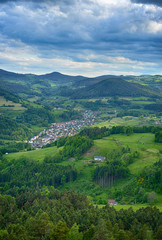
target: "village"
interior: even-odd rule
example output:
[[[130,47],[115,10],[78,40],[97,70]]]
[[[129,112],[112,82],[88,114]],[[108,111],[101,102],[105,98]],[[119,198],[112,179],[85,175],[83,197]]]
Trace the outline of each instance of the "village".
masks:
[[[42,131],[36,136],[32,137],[29,141],[29,142],[32,146],[32,147],[36,149],[41,148],[45,145],[50,143],[56,141],[62,137],[73,136],[80,132],[84,127],[93,125],[97,122],[95,122],[96,112],[93,112],[89,110],[86,110],[83,114],[83,119],[78,119],[65,122],[56,123],[52,123],[49,129],[45,129]]]

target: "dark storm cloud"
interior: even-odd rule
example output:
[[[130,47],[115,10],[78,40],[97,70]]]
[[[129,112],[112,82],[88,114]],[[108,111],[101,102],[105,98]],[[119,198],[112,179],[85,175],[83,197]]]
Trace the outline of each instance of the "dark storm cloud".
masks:
[[[0,0],[0,4],[8,3],[12,2],[10,3],[33,3],[40,4],[44,3],[45,4],[60,5],[64,4],[67,5],[73,5],[75,3],[81,1],[79,0]],[[92,0],[84,0],[85,2],[90,3],[91,3]]]
[[[40,58],[46,58],[51,59],[55,56],[62,58],[69,58],[77,62],[89,62],[87,55],[95,54],[99,58],[91,58],[91,61],[111,62],[111,58],[100,58],[100,55],[112,57],[117,56],[122,56],[129,59],[141,61],[153,61],[156,63],[161,59],[162,53],[162,26],[161,19],[162,13],[160,8],[153,9],[149,6],[141,8],[139,5],[134,5],[129,1],[123,0],[126,5],[116,0],[103,1],[95,0],[46,0],[26,0],[21,1],[17,0],[2,0],[0,7],[0,43],[7,44],[12,48],[16,48],[15,42],[20,42],[30,47],[37,49]],[[147,2],[143,0],[138,1],[132,0],[132,2]]]
[[[62,1],[58,0],[0,0],[0,3],[15,2],[28,2],[39,3],[43,3],[41,2],[45,3],[49,3],[48,2],[56,4],[54,3],[65,3],[69,4],[73,3],[73,0],[60,0]]]
[[[138,3],[147,4],[151,4],[156,5],[162,7],[162,0],[130,0],[134,3]]]

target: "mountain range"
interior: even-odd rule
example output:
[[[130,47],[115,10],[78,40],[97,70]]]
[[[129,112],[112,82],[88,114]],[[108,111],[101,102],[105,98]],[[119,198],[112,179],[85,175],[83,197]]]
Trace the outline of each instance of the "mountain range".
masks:
[[[10,92],[15,93],[22,97],[27,98],[33,96],[37,96],[41,97],[44,96],[53,96],[60,95],[67,96],[71,98],[85,98],[113,96],[121,96],[125,97],[130,96],[135,97],[139,96],[156,97],[161,97],[162,81],[162,76],[123,76],[105,75],[92,78],[81,76],[73,76],[62,74],[58,72],[54,72],[46,74],[41,75],[29,74],[21,74],[10,72],[0,69],[0,87]]]

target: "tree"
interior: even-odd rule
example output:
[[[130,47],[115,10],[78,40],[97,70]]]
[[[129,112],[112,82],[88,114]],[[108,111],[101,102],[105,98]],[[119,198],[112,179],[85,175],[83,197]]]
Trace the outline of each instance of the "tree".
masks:
[[[75,223],[74,223],[70,230],[68,235],[67,240],[82,240],[83,236],[82,233],[79,233],[79,226]]]
[[[93,239],[94,240],[109,240],[112,236],[112,234],[108,231],[105,221],[103,219],[99,219],[98,225],[97,225],[95,229],[95,233]]]
[[[7,230],[0,230],[0,240],[10,240],[9,235]]]
[[[49,235],[50,239],[51,240],[65,240],[67,239],[67,235],[69,231],[69,230],[65,222],[61,221],[59,221],[57,225],[58,226],[54,226],[51,231]]]
[[[151,192],[147,194],[147,202],[150,204],[152,204],[156,202],[157,200],[156,193],[155,192]]]

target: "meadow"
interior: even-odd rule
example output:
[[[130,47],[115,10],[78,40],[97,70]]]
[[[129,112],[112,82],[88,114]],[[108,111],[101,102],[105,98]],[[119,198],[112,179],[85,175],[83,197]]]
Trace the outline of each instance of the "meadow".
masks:
[[[108,159],[111,154],[116,151],[124,147],[129,147],[132,153],[134,151],[139,151],[139,157],[134,159],[133,163],[129,164],[129,169],[133,177],[139,176],[140,172],[147,166],[153,165],[154,163],[158,161],[161,156],[162,144],[154,142],[154,134],[148,133],[141,133],[137,134],[133,134],[130,136],[120,134],[112,135],[108,137],[94,141],[94,146],[90,149],[78,160],[74,158],[59,163],[64,166],[70,165],[75,166],[79,174],[77,179],[73,182],[65,183],[58,188],[59,190],[64,191],[65,189],[83,193],[83,194],[88,196],[93,202],[99,204],[99,205],[103,203],[106,204],[108,200],[111,196],[111,192],[122,188],[127,186],[132,181],[132,177],[125,179],[119,180],[110,188],[106,187],[102,188],[99,184],[95,183],[93,179],[95,168],[99,165],[103,165],[103,163],[95,163],[90,161],[96,156],[104,156]],[[12,153],[5,156],[8,160],[24,158],[31,159],[38,161],[42,161],[47,156],[53,156],[61,149],[56,147],[49,147],[51,148],[40,149],[28,152],[24,152]],[[118,210],[122,208],[126,209],[132,206],[135,211],[139,208],[148,206],[148,204],[142,204],[130,205],[128,201],[124,203],[127,205],[119,204],[114,207]],[[162,211],[162,199],[161,195],[157,195],[158,202],[154,205],[156,206]]]
[[[127,116],[123,117],[117,117],[104,121],[98,123],[93,126],[94,127],[103,127],[105,126],[110,128],[111,127],[120,125],[121,126],[137,126],[150,125],[154,125],[155,123],[155,121],[161,120],[161,117],[150,116],[148,117],[138,117]]]
[[[54,146],[54,147],[47,148],[34,150],[32,151],[20,152],[7,154],[6,157],[9,160],[13,159],[20,160],[18,159],[22,158],[30,159],[38,161],[43,161],[46,156],[54,156],[58,151],[57,147]]]
[[[16,111],[19,110],[25,110],[24,106],[23,108],[22,105],[19,103],[15,103],[11,101],[7,100],[2,96],[0,96],[0,109],[7,110],[7,109]]]

